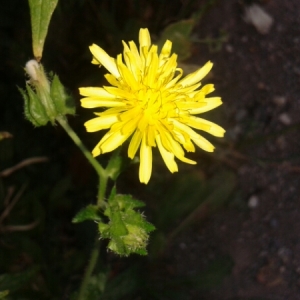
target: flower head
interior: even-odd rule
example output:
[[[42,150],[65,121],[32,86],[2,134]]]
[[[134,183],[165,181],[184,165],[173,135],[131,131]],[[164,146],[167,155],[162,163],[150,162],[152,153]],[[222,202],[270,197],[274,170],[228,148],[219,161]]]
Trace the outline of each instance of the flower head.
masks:
[[[128,156],[133,159],[138,149],[140,149],[140,160],[139,177],[141,182],[148,183],[152,172],[152,148],[157,146],[167,167],[172,173],[178,171],[178,167],[174,157],[186,163],[196,164],[196,162],[185,157],[184,149],[189,152],[195,152],[195,145],[206,151],[213,152],[214,146],[191,128],[200,129],[218,137],[223,137],[225,130],[218,125],[194,115],[206,112],[222,104],[220,97],[205,97],[214,90],[214,86],[210,84],[205,85],[200,89],[200,81],[208,74],[212,67],[212,63],[208,62],[200,69],[188,75],[182,79],[183,73],[182,69],[177,68],[177,55],[171,52],[172,42],[167,40],[159,53],[156,45],[151,45],[150,35],[147,29],[141,29],[139,33],[139,50],[133,40],[127,44],[123,41],[124,48],[123,57],[120,53],[116,59],[112,58],[101,48],[94,44],[89,48],[93,55],[93,63],[102,65],[110,72],[104,76],[112,86],[80,88],[80,94],[86,97],[81,100],[81,105],[86,108],[94,108],[99,107],[107,109],[102,112],[96,113],[97,117],[87,121],[85,125],[88,132],[93,132],[105,129],[110,129],[103,137],[91,153],[95,156],[112,151],[129,139]]]

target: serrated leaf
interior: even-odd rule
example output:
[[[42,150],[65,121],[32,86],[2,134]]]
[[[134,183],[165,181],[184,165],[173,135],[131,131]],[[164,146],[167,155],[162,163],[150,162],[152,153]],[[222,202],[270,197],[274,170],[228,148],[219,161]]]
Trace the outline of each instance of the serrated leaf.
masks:
[[[32,35],[33,49],[34,57],[39,61],[41,60],[44,44],[48,30],[49,24],[53,13],[59,0],[29,0],[30,12],[31,17]]]
[[[92,220],[98,222],[99,222],[102,220],[99,214],[99,208],[95,205],[88,205],[77,213],[75,217],[73,218],[72,222],[75,223],[79,223],[88,220]]]
[[[113,199],[114,202],[115,200],[118,204],[121,210],[127,211],[126,210],[135,208],[144,207],[145,205],[144,203],[136,199],[135,199],[130,195],[117,194]]]

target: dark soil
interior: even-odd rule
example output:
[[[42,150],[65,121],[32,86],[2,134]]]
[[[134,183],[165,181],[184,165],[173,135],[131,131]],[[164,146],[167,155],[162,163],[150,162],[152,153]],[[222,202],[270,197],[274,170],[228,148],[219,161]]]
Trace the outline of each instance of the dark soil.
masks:
[[[274,22],[268,34],[260,34],[254,26],[243,21],[244,5],[239,1],[219,1],[202,19],[196,31],[197,36],[202,40],[208,37],[217,38],[222,30],[229,36],[220,51],[210,52],[208,46],[201,44],[195,48],[193,61],[202,64],[209,59],[214,62],[213,81],[216,85],[217,94],[222,96],[225,119],[222,124],[227,130],[226,138],[232,149],[224,156],[223,163],[238,173],[239,202],[244,203],[245,210],[234,205],[211,216],[207,221],[177,237],[172,248],[173,264],[179,274],[193,274],[202,270],[212,259],[220,254],[228,255],[233,259],[234,265],[233,270],[222,283],[220,287],[206,293],[191,292],[191,299],[267,299],[271,300],[300,299],[300,205],[299,201],[300,187],[300,137],[299,133],[300,115],[300,0],[271,0],[262,2],[262,7],[273,17]]]

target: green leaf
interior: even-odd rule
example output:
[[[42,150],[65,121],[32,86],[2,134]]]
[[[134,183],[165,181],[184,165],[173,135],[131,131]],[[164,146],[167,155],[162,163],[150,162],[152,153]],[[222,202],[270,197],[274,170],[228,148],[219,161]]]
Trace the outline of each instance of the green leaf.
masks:
[[[146,205],[142,202],[133,198],[132,197],[131,195],[127,195],[117,194],[113,199],[114,202],[117,202],[120,208],[120,209],[125,210],[136,208],[143,207]]]
[[[34,267],[22,272],[14,274],[4,274],[0,276],[0,289],[1,291],[8,290],[11,292],[17,291],[20,288],[30,280],[31,280],[33,276],[37,273],[38,269],[37,267]]]
[[[74,102],[71,96],[66,93],[64,87],[60,81],[57,75],[54,75],[53,80],[51,86],[50,94],[53,102],[56,108],[57,113],[63,115],[69,114],[74,115],[75,113],[75,107]]]
[[[123,162],[123,158],[119,155],[120,153],[120,149],[121,149],[120,147],[114,151],[110,159],[106,168],[107,173],[110,178],[115,181],[121,172]]]
[[[30,12],[31,17],[32,35],[33,50],[34,56],[38,61],[40,61],[43,51],[44,44],[48,30],[49,24],[53,13],[59,0],[29,0]]]
[[[75,223],[79,223],[88,220],[92,220],[98,222],[99,222],[102,220],[100,216],[99,215],[99,208],[95,205],[88,205],[77,213],[75,217],[73,218],[72,222]]]
[[[191,56],[191,48],[190,35],[195,24],[195,20],[190,19],[188,20],[182,20],[172,24],[166,27],[162,33],[158,42],[159,49],[161,49],[167,39],[172,42],[172,51],[178,55],[178,60],[185,60]]]
[[[228,201],[229,197],[234,190],[236,185],[236,175],[232,172],[224,171],[216,174],[215,176],[208,180],[204,180],[192,174],[185,176],[179,176],[172,185],[166,192],[159,209],[159,213],[155,222],[160,228],[169,229],[168,227],[173,223],[180,220],[179,226],[183,228],[204,217],[224,205]]]

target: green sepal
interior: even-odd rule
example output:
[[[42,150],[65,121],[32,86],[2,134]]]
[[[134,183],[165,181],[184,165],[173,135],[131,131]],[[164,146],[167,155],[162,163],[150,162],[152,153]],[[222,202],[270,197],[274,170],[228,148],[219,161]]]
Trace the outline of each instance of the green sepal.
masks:
[[[24,113],[26,118],[35,126],[42,126],[46,125],[49,120],[49,119],[44,109],[44,108],[40,102],[38,97],[34,91],[32,89],[29,84],[26,84],[26,89],[27,93],[19,87],[18,89],[23,97],[24,101]]]
[[[54,76],[51,84],[50,95],[55,107],[58,114],[64,115],[69,114],[74,115],[75,113],[75,107],[74,102],[72,97],[65,92],[65,88],[64,87],[60,81],[58,76],[55,74]]]
[[[33,51],[35,58],[39,61],[41,60],[44,45],[51,17],[56,7],[58,0],[29,0],[30,12],[31,17],[32,35]]]
[[[72,220],[73,223],[79,223],[88,220],[92,220],[98,222],[102,221],[102,219],[99,214],[99,208],[95,205],[89,205],[87,206],[78,212]]]
[[[50,95],[48,91],[41,86],[37,85],[36,84],[36,88],[37,94],[36,92],[37,97],[41,103],[42,107],[43,105],[44,110],[48,117],[48,119],[51,123],[53,126],[56,118],[58,115],[56,108]]]

